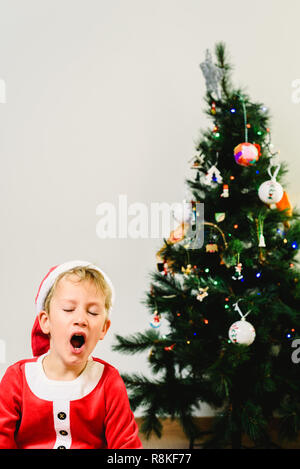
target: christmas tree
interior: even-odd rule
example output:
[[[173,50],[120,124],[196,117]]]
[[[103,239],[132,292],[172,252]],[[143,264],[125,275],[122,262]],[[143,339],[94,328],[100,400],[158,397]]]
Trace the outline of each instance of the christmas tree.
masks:
[[[151,281],[143,302],[151,312],[150,324],[147,330],[125,337],[118,335],[113,349],[130,354],[148,351],[148,358],[153,380],[139,373],[122,375],[128,389],[132,408],[144,408],[142,431],[149,437],[153,431],[160,437],[162,432],[161,419],[165,417],[178,418],[190,442],[190,448],[202,433],[194,418],[195,409],[200,409],[203,401],[214,408],[216,413],[211,434],[206,440],[206,447],[223,448],[241,448],[244,434],[255,448],[271,448],[270,425],[276,415],[280,440],[296,438],[300,428],[300,389],[299,370],[292,356],[300,326],[300,298],[299,271],[296,257],[300,238],[299,214],[290,204],[284,179],[287,173],[287,164],[280,161],[278,152],[274,152],[271,139],[269,110],[261,103],[252,102],[246,91],[240,88],[234,89],[231,82],[232,66],[229,62],[225,44],[221,41],[215,45],[215,64],[209,51],[200,67],[206,81],[205,110],[212,123],[210,128],[202,131],[192,159],[193,176],[185,180],[191,197],[178,219],[179,225],[164,242],[158,254],[157,267],[150,273]],[[204,205],[204,220],[197,219],[198,207]],[[162,333],[160,326],[164,320],[168,325],[168,333]],[[204,242],[196,243],[200,232]]]

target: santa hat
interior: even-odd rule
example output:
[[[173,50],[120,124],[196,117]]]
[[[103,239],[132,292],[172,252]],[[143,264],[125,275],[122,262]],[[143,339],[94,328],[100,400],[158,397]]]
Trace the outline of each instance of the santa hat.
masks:
[[[78,260],[80,261],[70,261],[50,268],[50,269],[42,281],[40,285],[35,299],[36,313],[37,314],[44,309],[44,303],[47,296],[56,279],[59,275],[76,267],[88,267],[96,270],[101,273],[111,289],[112,294],[111,303],[113,305],[115,298],[115,293],[113,285],[110,279],[105,272],[104,272],[98,267],[88,262]],[[36,317],[31,336],[32,351],[34,356],[39,356],[47,352],[49,349],[50,344],[48,335],[43,333],[39,325],[38,317]]]

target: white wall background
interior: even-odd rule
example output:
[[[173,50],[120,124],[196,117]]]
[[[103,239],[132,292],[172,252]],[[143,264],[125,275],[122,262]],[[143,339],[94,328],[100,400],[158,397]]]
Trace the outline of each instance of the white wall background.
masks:
[[[300,77],[299,51],[300,47],[299,32],[300,4],[297,0],[256,0],[243,4],[237,0],[206,2],[197,0],[0,0],[0,76],[6,83],[7,103],[0,105],[0,211],[1,215],[0,272],[1,313],[0,334],[2,352],[0,374],[11,364],[20,359],[31,357],[30,334],[35,315],[34,300],[40,281],[51,266],[76,258],[95,262],[110,275],[115,285],[117,297],[111,328],[105,340],[97,348],[97,355],[117,366],[120,371],[138,371],[149,375],[146,355],[123,356],[110,350],[116,334],[128,334],[143,330],[149,326],[149,313],[141,303],[150,285],[149,272],[155,270],[155,253],[161,246],[162,239],[99,239],[96,234],[96,206],[103,201],[117,205],[119,194],[127,194],[128,203],[181,202],[185,193],[184,179],[190,173],[188,161],[193,155],[200,128],[207,127],[204,106],[205,83],[198,64],[204,60],[206,48],[213,51],[216,41],[226,41],[234,68],[233,82],[246,87],[253,100],[263,102],[272,112],[272,141],[290,167],[288,191],[293,204],[299,203],[299,127],[300,105],[292,101],[292,81]]]

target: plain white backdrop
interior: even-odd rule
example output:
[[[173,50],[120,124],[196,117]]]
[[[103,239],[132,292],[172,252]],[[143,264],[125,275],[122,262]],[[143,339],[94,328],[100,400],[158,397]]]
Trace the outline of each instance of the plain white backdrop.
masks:
[[[205,83],[199,64],[204,60],[207,47],[213,52],[216,41],[225,41],[234,69],[232,77],[235,86],[245,86],[254,101],[263,102],[271,111],[272,143],[290,167],[288,192],[294,206],[299,202],[299,128],[300,104],[293,97],[293,82],[300,78],[299,33],[300,3],[296,0],[253,0],[245,5],[237,0],[206,2],[198,0],[0,0],[0,77],[6,84],[6,104],[0,104],[0,208],[1,218],[0,269],[1,312],[0,335],[0,377],[9,365],[23,358],[31,358],[30,335],[35,316],[34,301],[40,281],[51,266],[73,259],[89,260],[104,269],[114,282],[117,296],[110,331],[94,353],[124,372],[139,372],[150,375],[146,354],[128,356],[111,351],[115,334],[132,334],[149,328],[150,314],[141,302],[150,287],[149,273],[156,269],[156,253],[162,244],[162,239],[99,239],[96,233],[96,206],[104,201],[117,205],[119,194],[127,194],[128,203],[181,202],[186,195],[185,178],[191,175],[188,161],[193,157],[200,130],[210,125],[204,114]]]

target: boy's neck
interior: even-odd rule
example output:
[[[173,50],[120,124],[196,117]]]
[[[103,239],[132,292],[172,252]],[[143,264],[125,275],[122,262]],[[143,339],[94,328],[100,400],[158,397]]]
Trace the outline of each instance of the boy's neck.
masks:
[[[84,370],[87,364],[87,363],[75,365],[71,367],[67,367],[57,355],[51,350],[48,355],[45,356],[42,362],[43,369],[48,379],[55,380],[66,381],[70,381],[76,379]]]

